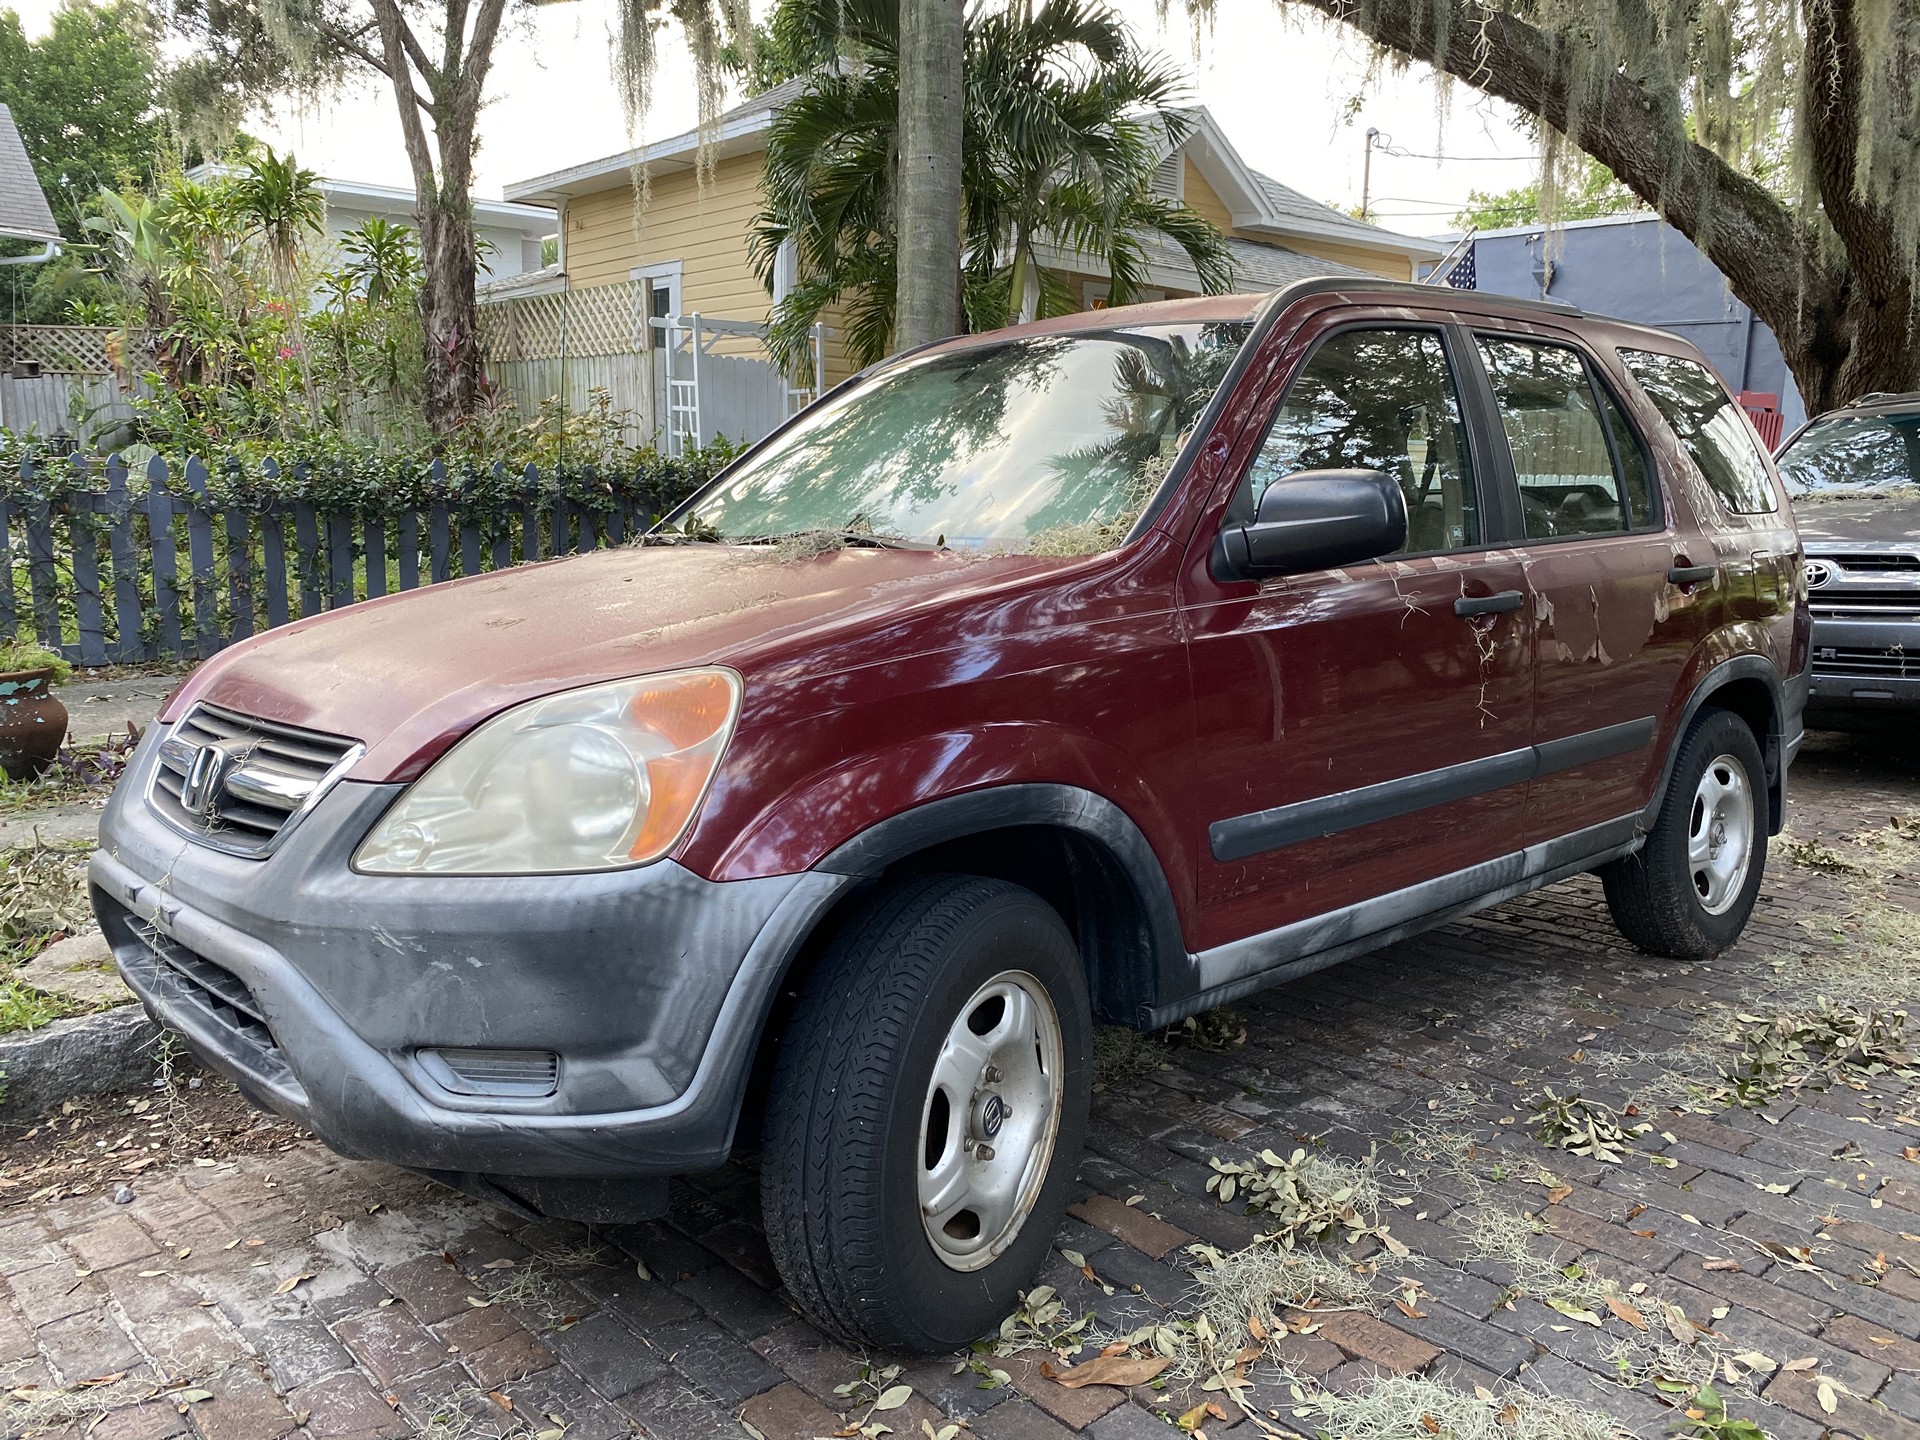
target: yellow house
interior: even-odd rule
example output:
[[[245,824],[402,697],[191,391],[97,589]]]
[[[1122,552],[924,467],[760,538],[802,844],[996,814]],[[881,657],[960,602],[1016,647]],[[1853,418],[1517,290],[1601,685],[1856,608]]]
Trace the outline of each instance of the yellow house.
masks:
[[[570,291],[637,281],[648,317],[698,314],[708,320],[761,323],[793,278],[790,263],[778,266],[771,294],[749,264],[749,239],[761,202],[762,162],[767,130],[774,114],[807,83],[802,78],[784,83],[722,114],[711,137],[712,177],[703,185],[698,174],[699,136],[697,131],[509,185],[507,200],[553,206],[559,212],[560,258],[551,282]],[[1349,272],[1410,281],[1421,263],[1439,258],[1445,248],[1353,219],[1247,166],[1207,109],[1198,107],[1189,139],[1162,161],[1154,188],[1187,204],[1227,234],[1238,288],[1264,291],[1307,275]],[[1177,247],[1166,241],[1151,250],[1148,299],[1199,294],[1198,278]],[[1071,280],[1087,309],[1105,304],[1107,280],[1085,257],[1056,253],[1042,257]],[[845,361],[828,345],[828,380],[845,374]],[[644,202],[636,208],[636,186],[644,184]]]

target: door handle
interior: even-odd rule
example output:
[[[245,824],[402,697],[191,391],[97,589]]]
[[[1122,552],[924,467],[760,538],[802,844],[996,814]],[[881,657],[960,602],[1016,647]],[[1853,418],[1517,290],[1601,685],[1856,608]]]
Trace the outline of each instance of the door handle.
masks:
[[[1518,590],[1508,590],[1484,596],[1462,596],[1454,601],[1453,608],[1456,615],[1465,618],[1516,611],[1525,605],[1525,594]]]
[[[1714,566],[1676,566],[1667,571],[1667,580],[1674,585],[1685,586],[1705,583],[1712,580],[1717,572]]]

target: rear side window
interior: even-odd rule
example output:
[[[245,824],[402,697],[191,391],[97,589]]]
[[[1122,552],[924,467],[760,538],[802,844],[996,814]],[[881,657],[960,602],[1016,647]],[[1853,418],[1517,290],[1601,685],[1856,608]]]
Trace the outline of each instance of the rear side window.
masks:
[[[1680,357],[1622,349],[1621,360],[1674,431],[1716,493],[1731,512],[1743,514],[1768,513],[1778,508],[1764,457],[1745,419],[1716,377],[1703,365]]]
[[[1479,508],[1457,387],[1440,333],[1422,329],[1365,329],[1337,332],[1319,345],[1291,382],[1282,405],[1237,494],[1230,513],[1251,519],[1266,488],[1306,469],[1357,468],[1382,471],[1397,480],[1407,500],[1410,538],[1402,553],[1418,554],[1478,547],[1481,542]]]
[[[1566,346],[1510,337],[1480,336],[1477,343],[1490,380],[1519,485],[1526,534],[1529,540],[1622,533],[1650,519],[1644,460],[1617,407],[1594,384],[1581,354]]]

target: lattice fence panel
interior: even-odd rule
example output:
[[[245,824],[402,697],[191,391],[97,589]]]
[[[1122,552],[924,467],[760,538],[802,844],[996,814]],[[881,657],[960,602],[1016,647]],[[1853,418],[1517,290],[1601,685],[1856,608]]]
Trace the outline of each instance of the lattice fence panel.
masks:
[[[149,363],[147,337],[137,332],[131,334],[114,327],[66,325],[0,325],[0,369],[9,372],[36,365],[43,374],[107,375],[131,365],[136,370]]]
[[[640,281],[625,282],[507,300],[480,307],[479,326],[488,354],[497,361],[510,362],[581,356],[629,354],[646,347],[639,338],[643,299]]]

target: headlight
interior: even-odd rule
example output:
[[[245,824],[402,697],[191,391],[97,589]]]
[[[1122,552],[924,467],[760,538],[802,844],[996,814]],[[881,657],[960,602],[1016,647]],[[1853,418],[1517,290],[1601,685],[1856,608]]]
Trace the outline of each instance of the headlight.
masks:
[[[520,705],[488,721],[454,747],[407,790],[355,853],[355,867],[364,872],[391,874],[522,874],[598,870],[658,860],[680,838],[706,791],[732,731],[740,700],[740,681],[730,670],[698,669],[592,686]]]

